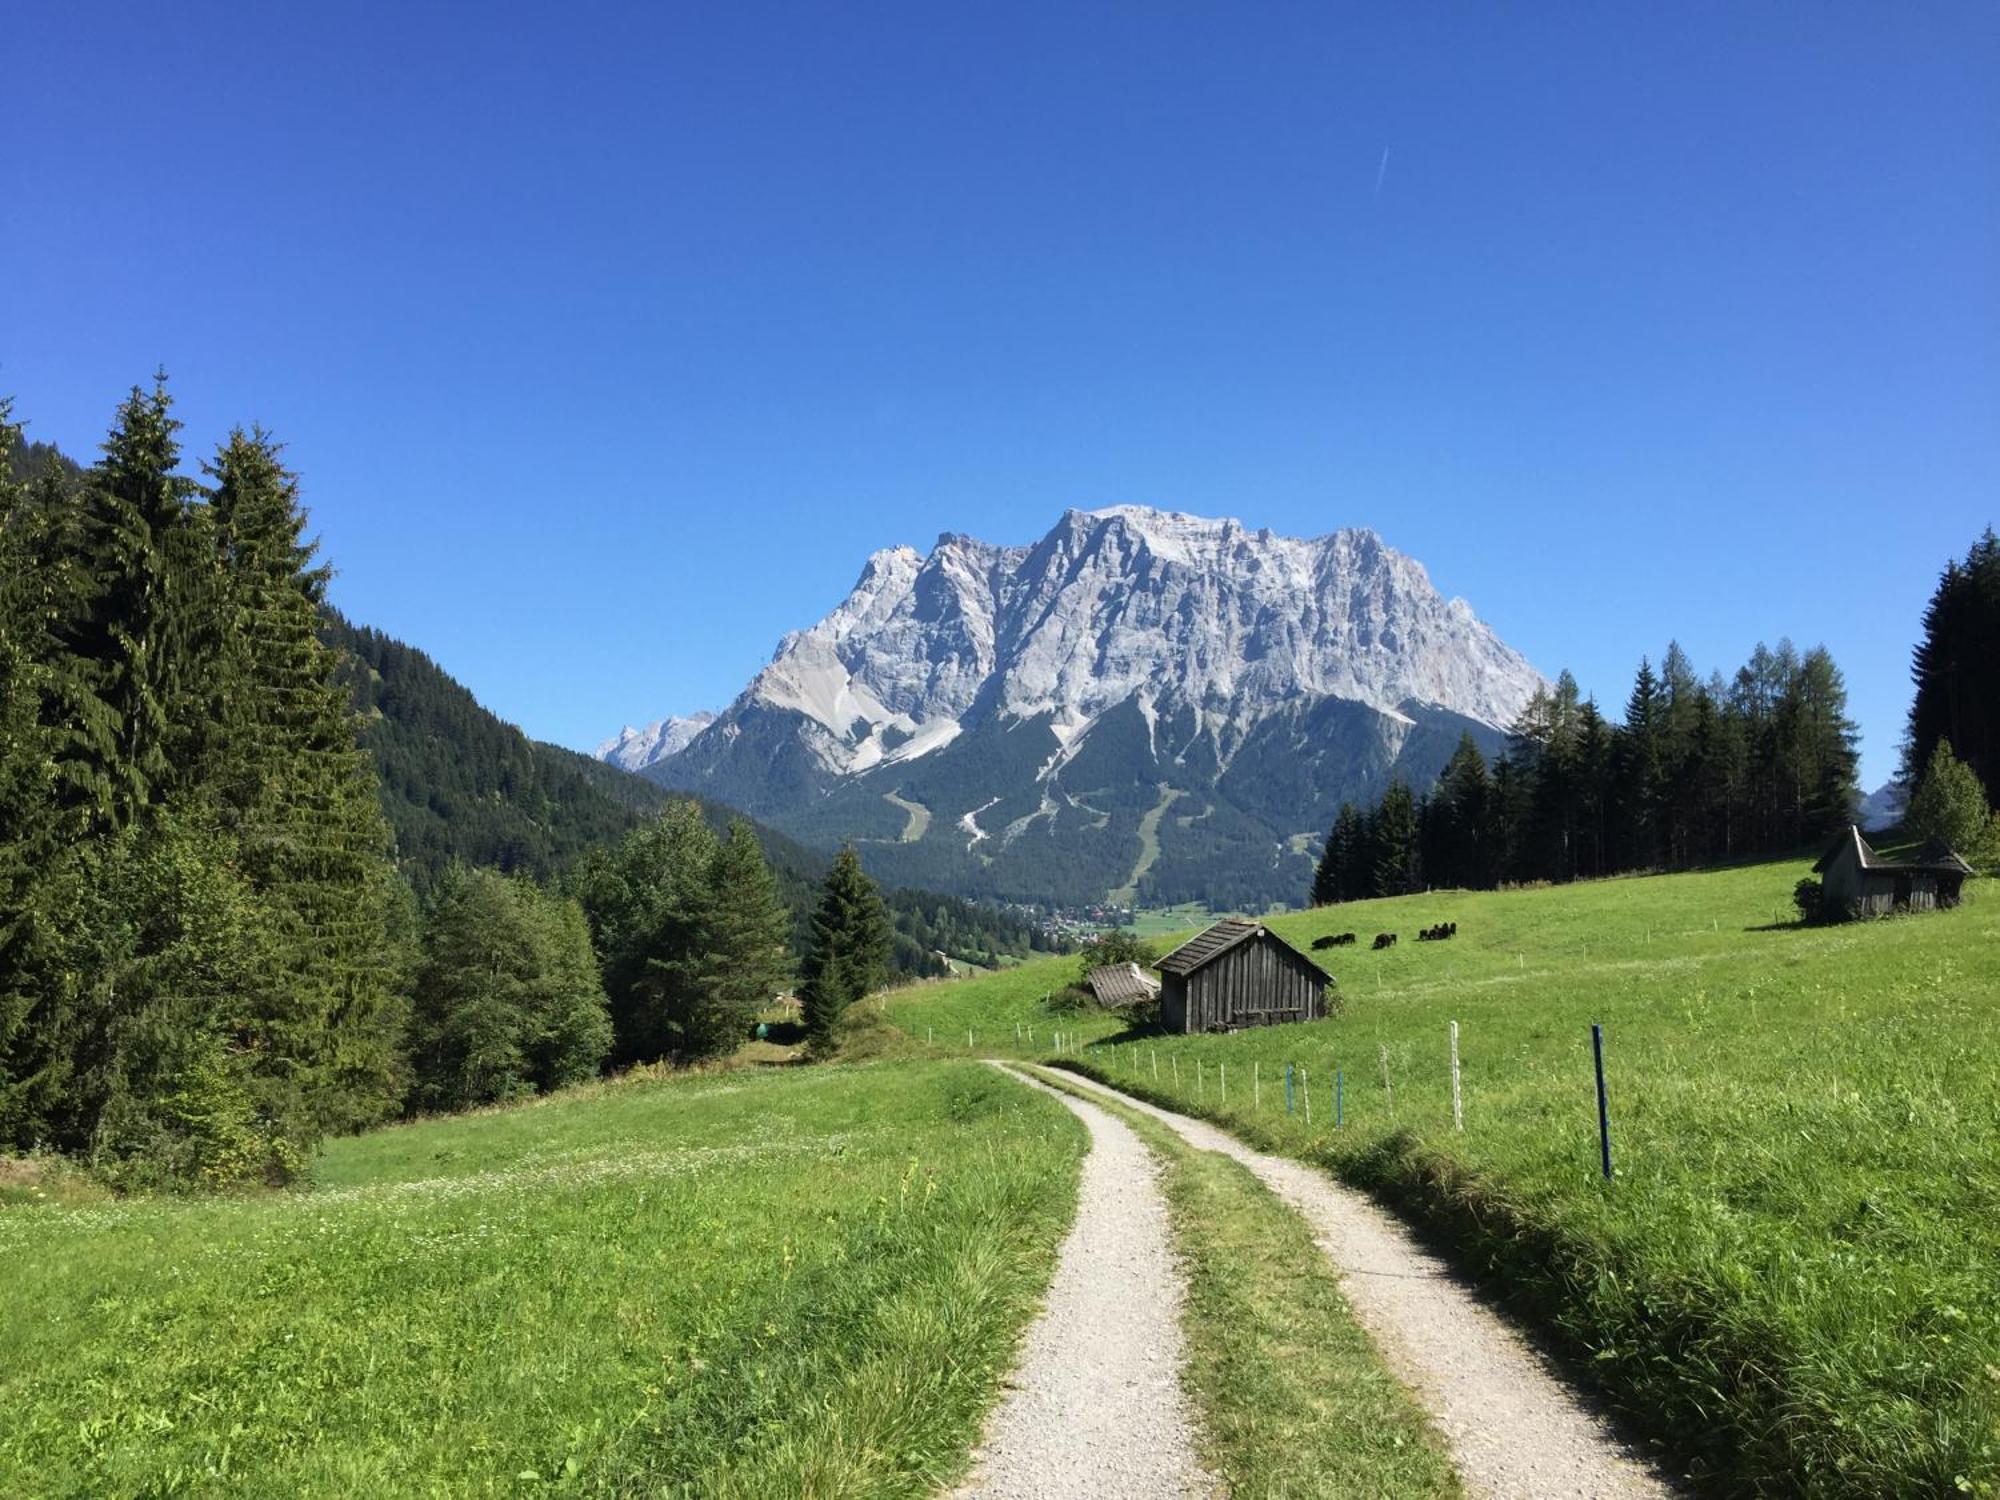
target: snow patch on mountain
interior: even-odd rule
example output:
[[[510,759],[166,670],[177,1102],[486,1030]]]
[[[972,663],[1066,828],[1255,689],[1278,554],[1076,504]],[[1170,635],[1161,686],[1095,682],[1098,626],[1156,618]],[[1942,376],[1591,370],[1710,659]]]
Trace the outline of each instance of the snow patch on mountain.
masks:
[[[639,729],[628,725],[596,748],[594,757],[634,773],[677,754],[718,717],[713,712],[701,711],[685,716],[669,716]]]

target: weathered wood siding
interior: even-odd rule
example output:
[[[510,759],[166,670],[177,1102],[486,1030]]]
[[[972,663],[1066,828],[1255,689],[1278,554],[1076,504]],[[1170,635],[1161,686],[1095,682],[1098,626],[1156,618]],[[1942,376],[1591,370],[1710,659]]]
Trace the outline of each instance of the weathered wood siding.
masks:
[[[1822,876],[1822,907],[1828,914],[1842,915],[1861,909],[1863,873],[1851,845],[1841,849]]]
[[[1191,1033],[1321,1019],[1325,1014],[1324,986],[1320,975],[1282,944],[1263,936],[1238,944],[1190,975],[1164,974],[1160,1018],[1167,1031]]]

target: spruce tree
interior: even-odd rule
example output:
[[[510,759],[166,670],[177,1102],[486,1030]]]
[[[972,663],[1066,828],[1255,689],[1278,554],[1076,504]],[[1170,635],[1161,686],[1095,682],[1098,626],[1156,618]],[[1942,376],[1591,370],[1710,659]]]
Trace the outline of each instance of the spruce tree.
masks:
[[[1427,802],[1426,872],[1434,883],[1469,887],[1484,884],[1486,858],[1484,845],[1491,789],[1485,757],[1468,731],[1462,737],[1441,775],[1435,792]]]
[[[12,452],[20,437],[8,403],[0,408],[0,533],[0,1144],[77,1144],[62,1137],[74,1082],[74,1042],[87,1033],[76,948],[89,892],[98,885],[99,837],[112,824],[117,723],[96,693],[92,664],[73,647],[93,600],[80,513],[66,467],[47,463],[26,485],[14,482]]]
[[[177,612],[193,560],[190,511],[192,482],[177,474],[179,422],[171,416],[172,403],[161,374],[150,394],[135,386],[119,411],[98,463],[89,473],[83,492],[91,590],[89,615],[80,628],[77,653],[89,663],[97,691],[117,727],[110,763],[98,769],[112,782],[113,820],[124,826],[163,796],[174,776],[175,727],[192,719],[177,700],[186,683],[185,632]]]
[[[421,959],[416,970],[410,1036],[413,1073],[411,1104],[416,1109],[460,1109],[544,1092],[593,1077],[610,1048],[611,1026],[585,923],[575,901],[544,892],[525,877],[452,866],[442,877],[425,921]]]
[[[1948,563],[1921,619],[1922,636],[1913,653],[1912,673],[1915,690],[1908,721],[1903,766],[1904,780],[1914,783],[1929,765],[1938,741],[1947,739],[1980,779],[1989,801],[2000,800],[2000,539],[1989,526],[1962,560]]]
[[[238,863],[274,927],[270,1005],[254,1017],[251,1042],[269,1109],[300,1107],[320,1129],[351,1129],[380,1118],[399,1103],[404,1086],[398,1054],[404,1022],[390,929],[395,876],[372,763],[358,745],[356,720],[338,657],[318,638],[328,570],[317,564],[296,482],[268,434],[237,429],[207,469],[215,481],[209,509],[222,619],[217,670],[207,679],[203,791],[236,844]]]
[[[842,846],[822,885],[820,899],[812,921],[811,945],[804,968],[801,994],[807,1035],[817,1051],[830,1047],[836,1024],[848,1006],[864,997],[886,974],[891,942],[891,931],[886,909],[851,844]]]
[[[1390,896],[1413,893],[1423,888],[1416,801],[1407,782],[1399,777],[1391,781],[1375,814],[1373,833],[1374,850],[1373,895]]]
[[[1626,707],[1621,746],[1617,794],[1620,811],[1620,851],[1624,868],[1653,868],[1661,862],[1660,828],[1665,780],[1665,709],[1657,678],[1648,658],[1642,658]]]
[[[1974,865],[1989,865],[2000,853],[2000,831],[1981,782],[1970,765],[1956,756],[1949,738],[1939,738],[1910,799],[1906,820],[1909,830],[1926,839],[1937,839]]]
[[[1311,906],[1334,904],[1345,899],[1342,876],[1351,858],[1351,843],[1358,817],[1351,803],[1343,802],[1325,841],[1309,892]]]
[[[712,901],[707,932],[704,981],[709,997],[708,1017],[714,1051],[742,1040],[760,1011],[779,995],[792,976],[789,950],[790,914],[783,904],[757,838],[748,823],[736,819],[718,847],[711,868]]]

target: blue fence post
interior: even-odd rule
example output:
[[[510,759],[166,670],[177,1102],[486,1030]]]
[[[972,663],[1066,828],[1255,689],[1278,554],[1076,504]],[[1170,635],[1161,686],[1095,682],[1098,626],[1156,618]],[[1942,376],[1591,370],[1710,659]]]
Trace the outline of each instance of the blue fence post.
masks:
[[[1343,1114],[1343,1075],[1341,1070],[1336,1069],[1335,1082],[1335,1124],[1337,1129],[1341,1127]]]
[[[1286,1111],[1288,1115],[1293,1113],[1294,1099],[1294,1071],[1292,1063],[1288,1063],[1286,1069]]]
[[[1604,1062],[1603,1026],[1594,1022],[1592,1028],[1602,1175],[1607,1182],[1613,1178],[1613,1171]]]

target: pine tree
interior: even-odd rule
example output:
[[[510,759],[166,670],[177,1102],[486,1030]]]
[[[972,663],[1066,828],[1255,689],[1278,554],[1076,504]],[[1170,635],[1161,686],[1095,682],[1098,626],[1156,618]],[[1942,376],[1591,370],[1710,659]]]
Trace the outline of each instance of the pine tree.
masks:
[[[657,818],[630,833],[613,856],[584,863],[569,886],[585,908],[602,962],[614,1029],[613,1062],[626,1065],[695,1057],[718,1032],[705,1016],[708,934],[713,915],[715,870],[719,843],[694,800],[677,799],[666,804]]]
[[[238,430],[223,444],[208,471],[216,481],[208,512],[220,611],[216,666],[202,685],[207,725],[189,758],[203,762],[202,790],[236,844],[239,865],[274,926],[272,1005],[254,1018],[252,1041],[268,1109],[299,1107],[322,1129],[349,1129],[377,1120],[398,1104],[404,1087],[398,1055],[404,1022],[389,931],[394,872],[372,764],[357,742],[357,724],[339,660],[317,635],[328,570],[316,563],[294,475],[285,470],[268,434]]]
[[[1989,526],[1961,562],[1949,562],[1922,618],[1922,637],[1913,654],[1914,693],[1907,729],[1903,766],[1904,780],[1914,783],[1929,764],[1938,741],[1948,739],[1981,781],[1989,801],[2000,800],[2000,539]]]
[[[1653,868],[1661,862],[1660,826],[1664,780],[1664,704],[1650,660],[1643,657],[1627,704],[1620,746],[1617,799],[1621,814],[1619,846],[1623,868]]]
[[[1423,888],[1416,801],[1408,784],[1399,777],[1391,781],[1376,812],[1374,823],[1373,895],[1389,896],[1413,893]]]
[[[1956,756],[1949,738],[1939,738],[1910,799],[1906,820],[1909,830],[1926,839],[1937,839],[1975,865],[1989,865],[2000,853],[2000,824],[1991,810],[1983,785],[1970,765]]]
[[[1317,906],[1337,903],[1352,898],[1349,879],[1356,855],[1356,844],[1361,834],[1361,817],[1351,802],[1343,802],[1328,833],[1310,891],[1311,904]]]
[[[461,1109],[547,1091],[592,1077],[609,1051],[612,1030],[583,915],[573,900],[543,892],[527,878],[454,866],[441,880],[425,924],[422,957],[416,972],[410,1037],[414,1077],[410,1103],[419,1109]]]
[[[1485,845],[1490,809],[1491,786],[1484,755],[1468,731],[1462,738],[1442,773],[1434,795],[1427,802],[1426,871],[1433,883],[1457,886],[1477,886],[1485,883],[1487,855]]]
[[[174,762],[177,699],[185,684],[184,635],[175,616],[193,559],[189,500],[193,483],[174,472],[179,462],[178,429],[162,374],[149,395],[135,386],[124,404],[84,487],[86,545],[92,570],[90,612],[79,633],[76,653],[90,664],[97,696],[107,705],[117,729],[110,763],[97,769],[111,781],[113,819],[122,826],[160,799],[176,777]]]
[[[864,997],[886,974],[890,945],[888,916],[873,882],[867,877],[851,844],[842,846],[822,885],[820,900],[812,921],[812,942],[804,968],[801,995],[807,1032],[813,1046],[822,1051],[831,1045],[835,1026],[848,1006]]]
[[[0,403],[0,1142],[22,1148],[59,1141],[74,1079],[73,1042],[85,1032],[74,947],[87,895],[99,882],[97,836],[111,825],[117,724],[95,692],[88,662],[75,654],[71,643],[91,604],[80,515],[66,467],[51,462],[24,486],[10,479],[19,430],[11,421],[11,403]]]
[[[792,976],[788,945],[791,922],[754,832],[747,823],[736,819],[715,853],[711,877],[713,900],[706,937],[705,982],[709,997],[715,1051],[741,1040],[759,1012],[779,994]]]

